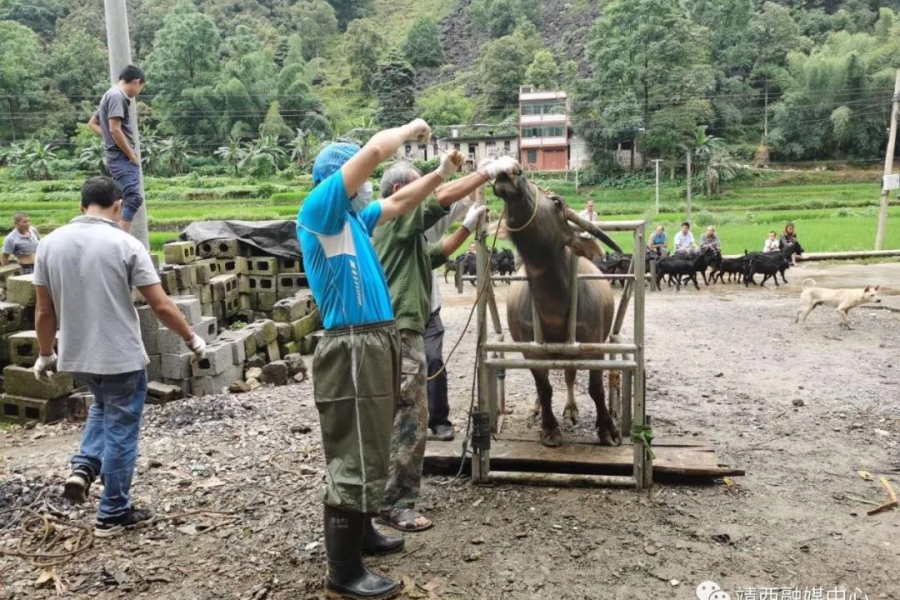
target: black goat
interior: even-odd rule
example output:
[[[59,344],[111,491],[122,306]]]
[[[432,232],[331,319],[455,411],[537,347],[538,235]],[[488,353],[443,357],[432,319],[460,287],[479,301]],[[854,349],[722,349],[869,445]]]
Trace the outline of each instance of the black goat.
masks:
[[[753,277],[757,273],[764,274],[763,285],[770,276],[778,286],[777,276],[779,272],[784,283],[787,283],[785,272],[791,265],[791,256],[795,254],[799,256],[804,251],[799,243],[786,245],[778,252],[765,253],[755,252],[744,255],[747,261],[744,272],[745,286],[749,283],[756,283]]]
[[[705,250],[695,256],[684,256],[674,255],[657,261],[657,274],[656,285],[659,286],[664,276],[669,276],[673,278],[679,292],[682,284],[682,278],[685,278],[685,284],[689,281],[693,282],[696,289],[700,290],[697,278],[697,272],[704,272],[717,252]]]

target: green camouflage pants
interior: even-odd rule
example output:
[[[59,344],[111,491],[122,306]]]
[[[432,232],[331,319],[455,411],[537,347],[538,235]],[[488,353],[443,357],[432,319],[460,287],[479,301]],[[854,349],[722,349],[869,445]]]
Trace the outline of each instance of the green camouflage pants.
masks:
[[[398,336],[393,322],[327,331],[316,347],[313,364],[314,396],[320,419],[327,473],[324,501],[327,505],[349,511],[376,515],[381,505],[388,476],[392,425],[396,401],[399,395],[400,368]]]
[[[428,416],[426,395],[427,371],[423,334],[403,328],[400,332],[401,364],[401,376],[400,395],[394,419],[391,441],[389,473],[382,512],[395,508],[412,508],[419,496],[426,443]]]

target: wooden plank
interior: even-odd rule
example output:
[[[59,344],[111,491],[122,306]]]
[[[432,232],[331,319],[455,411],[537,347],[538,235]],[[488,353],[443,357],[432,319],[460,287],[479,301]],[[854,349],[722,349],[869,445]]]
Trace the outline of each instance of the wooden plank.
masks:
[[[704,438],[697,436],[688,436],[662,435],[654,438],[653,443],[654,448],[659,447],[683,447],[702,448],[710,452],[715,451],[710,443]],[[496,436],[497,440],[508,441],[538,442],[538,433],[507,432]],[[580,444],[594,446],[599,446],[599,440],[593,436],[563,434],[563,444]]]
[[[620,476],[580,474],[544,473],[514,472],[510,471],[496,471],[492,470],[489,475],[489,481],[493,483],[561,487],[628,487],[635,488],[636,484],[633,476]]]
[[[571,444],[556,448],[547,448],[534,441],[497,440],[491,444],[491,468],[499,470],[533,470],[540,469],[545,472],[577,472],[622,474],[631,472],[633,465],[633,448],[631,444],[614,447],[606,447],[589,444]],[[744,475],[744,470],[719,465],[715,453],[702,448],[654,446],[656,457],[653,464],[655,472],[661,474],[712,477]],[[425,464],[426,470],[442,470],[458,468],[461,448],[459,442],[441,442],[429,440],[426,447]]]

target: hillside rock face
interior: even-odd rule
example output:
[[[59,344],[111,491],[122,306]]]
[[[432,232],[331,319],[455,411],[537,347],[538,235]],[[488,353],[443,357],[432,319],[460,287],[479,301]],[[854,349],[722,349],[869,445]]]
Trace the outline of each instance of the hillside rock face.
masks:
[[[543,22],[540,28],[543,44],[553,52],[560,66],[567,60],[573,59],[579,62],[582,77],[590,74],[590,69],[585,60],[585,49],[592,24],[601,13],[599,6],[601,2],[594,0],[543,0]],[[442,74],[440,69],[421,70],[417,77],[417,87],[421,89],[449,79],[456,73],[471,70],[478,56],[483,42],[470,36],[468,30],[469,21],[468,10],[472,0],[460,0],[452,12],[441,24],[441,38],[447,64],[453,67],[452,72]]]

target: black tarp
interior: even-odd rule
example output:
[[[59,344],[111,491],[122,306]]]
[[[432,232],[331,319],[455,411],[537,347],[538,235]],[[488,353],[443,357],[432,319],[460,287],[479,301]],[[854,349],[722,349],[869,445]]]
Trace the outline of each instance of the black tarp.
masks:
[[[296,222],[292,220],[264,221],[245,221],[229,220],[227,221],[204,221],[192,223],[181,232],[180,239],[193,242],[199,244],[206,241],[222,239],[238,239],[243,245],[247,245],[263,253],[279,257],[296,259],[302,257],[296,231]]]

